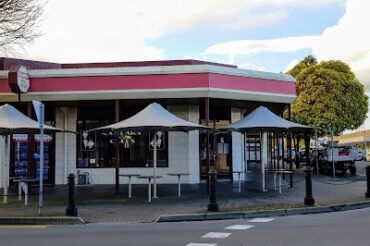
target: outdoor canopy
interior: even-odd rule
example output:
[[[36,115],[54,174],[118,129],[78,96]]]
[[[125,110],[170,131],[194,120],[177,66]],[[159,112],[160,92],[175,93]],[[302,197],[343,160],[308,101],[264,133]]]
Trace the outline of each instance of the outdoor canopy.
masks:
[[[4,105],[0,106],[0,135],[6,135],[20,133],[36,133],[40,131],[40,126],[38,122],[28,117],[9,104]],[[46,125],[44,125],[45,132],[59,132],[64,131],[61,129]]]
[[[273,131],[277,130],[286,131],[311,131],[314,129],[311,127],[295,123],[284,119],[275,114],[265,107],[260,105],[259,107],[242,119],[238,121],[228,125],[218,128],[220,130],[227,130],[243,132],[250,131]]]
[[[260,132],[260,139],[262,139],[262,132],[276,131],[289,132],[312,132],[313,128],[311,127],[295,123],[284,119],[275,114],[265,107],[264,106],[260,106],[245,117],[238,121],[228,125],[218,128],[220,130],[225,130],[243,132]],[[262,176],[262,190],[265,191],[265,171],[263,167],[261,168]],[[261,146],[261,152],[262,150],[262,144]],[[261,161],[262,164],[262,158]]]
[[[121,130],[143,131],[141,130],[150,131],[188,131],[202,129],[207,129],[207,127],[190,122],[184,120],[174,115],[165,109],[158,103],[152,103],[135,115],[125,120],[109,125],[93,129],[91,129],[95,131],[108,130]]]
[[[0,136],[9,136],[10,134],[25,133],[36,133],[40,132],[40,126],[38,122],[28,117],[9,104],[5,104],[0,107]],[[4,169],[2,181],[4,185],[4,203],[7,203],[8,176],[8,172],[7,168],[10,160],[10,156],[9,137],[7,137],[6,140],[7,143],[5,149],[5,162],[3,166]],[[45,132],[59,132],[64,131],[61,129],[46,125],[44,125]]]
[[[208,127],[189,122],[178,117],[174,115],[165,109],[158,103],[152,103],[135,115],[125,120],[109,125],[89,130],[92,131],[112,131],[116,132],[121,131],[148,131],[152,132],[163,131],[188,131],[195,130],[208,129]],[[153,177],[154,183],[153,192],[153,196],[156,197],[156,177],[157,155],[157,145],[153,144]],[[119,182],[118,178],[119,172],[119,163],[117,160],[116,173],[116,192],[118,193],[118,189]],[[157,142],[156,137],[157,134],[153,134],[154,136],[153,143]],[[117,150],[117,156],[119,159],[119,153]]]

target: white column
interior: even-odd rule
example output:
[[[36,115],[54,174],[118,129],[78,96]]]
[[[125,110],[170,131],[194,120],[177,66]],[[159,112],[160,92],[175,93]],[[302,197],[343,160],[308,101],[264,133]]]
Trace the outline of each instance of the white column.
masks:
[[[191,175],[181,177],[182,182],[184,182],[188,177],[188,182],[191,183],[199,183],[200,181],[200,167],[199,144],[199,131],[190,131],[188,137],[189,139],[188,144],[189,142],[188,149],[188,167],[189,165],[188,173]],[[200,117],[199,110],[199,106],[197,105],[188,105],[188,116],[187,120],[193,123],[198,124],[199,124]]]
[[[244,159],[244,142],[242,136],[244,134],[242,134],[238,132],[232,132],[232,171],[244,171],[245,166]],[[231,123],[235,122],[241,119],[242,116],[240,108],[231,108]],[[233,180],[238,180],[238,173],[234,173],[233,176]],[[240,175],[241,180],[245,180],[244,173]]]
[[[67,177],[71,172],[75,173],[77,153],[76,152],[76,134],[72,133],[56,133],[55,136],[55,184],[67,184]],[[57,108],[55,117],[56,123],[56,127],[67,130],[72,131],[76,131],[77,112],[77,108],[70,108],[64,107],[62,108]]]

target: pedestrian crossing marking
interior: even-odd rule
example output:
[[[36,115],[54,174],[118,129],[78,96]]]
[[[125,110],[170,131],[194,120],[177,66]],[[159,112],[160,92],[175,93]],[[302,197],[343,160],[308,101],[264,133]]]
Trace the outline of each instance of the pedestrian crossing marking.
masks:
[[[231,226],[225,227],[225,229],[230,230],[245,230],[255,227],[252,225],[233,225]]]
[[[45,225],[0,225],[0,229],[45,229],[49,227]]]
[[[256,218],[254,219],[248,220],[248,222],[249,222],[264,223],[273,221],[275,219],[271,218]]]
[[[206,243],[190,243],[185,246],[216,246],[217,244],[210,243],[212,244]]]
[[[226,238],[232,234],[233,233],[228,233],[214,232],[210,232],[202,236],[202,238]]]

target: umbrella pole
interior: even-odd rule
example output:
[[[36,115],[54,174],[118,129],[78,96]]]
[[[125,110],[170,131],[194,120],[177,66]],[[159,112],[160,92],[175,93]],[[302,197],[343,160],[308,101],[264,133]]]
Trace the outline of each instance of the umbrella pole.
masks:
[[[262,191],[265,192],[266,192],[265,175],[265,170],[264,163],[262,159],[263,155],[262,152],[263,154],[262,149],[263,151],[262,146],[262,139],[263,135],[262,134],[262,130],[260,133],[260,158],[261,164],[262,180]]]
[[[120,143],[119,132],[116,132],[115,138],[115,150],[116,154],[115,177],[115,187],[116,195],[119,195],[120,187],[119,177],[120,167],[120,149],[119,145]]]
[[[154,175],[153,182],[153,198],[158,198],[157,195],[157,186],[156,177],[157,159],[157,132],[154,132],[153,145],[153,177]]]

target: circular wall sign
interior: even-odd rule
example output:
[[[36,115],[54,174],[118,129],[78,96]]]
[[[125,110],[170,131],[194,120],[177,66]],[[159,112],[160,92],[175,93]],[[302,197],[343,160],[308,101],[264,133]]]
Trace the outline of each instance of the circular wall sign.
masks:
[[[16,93],[25,93],[29,90],[30,86],[30,79],[28,71],[26,67],[17,65],[16,66],[12,66],[9,70],[8,79],[11,90]]]

